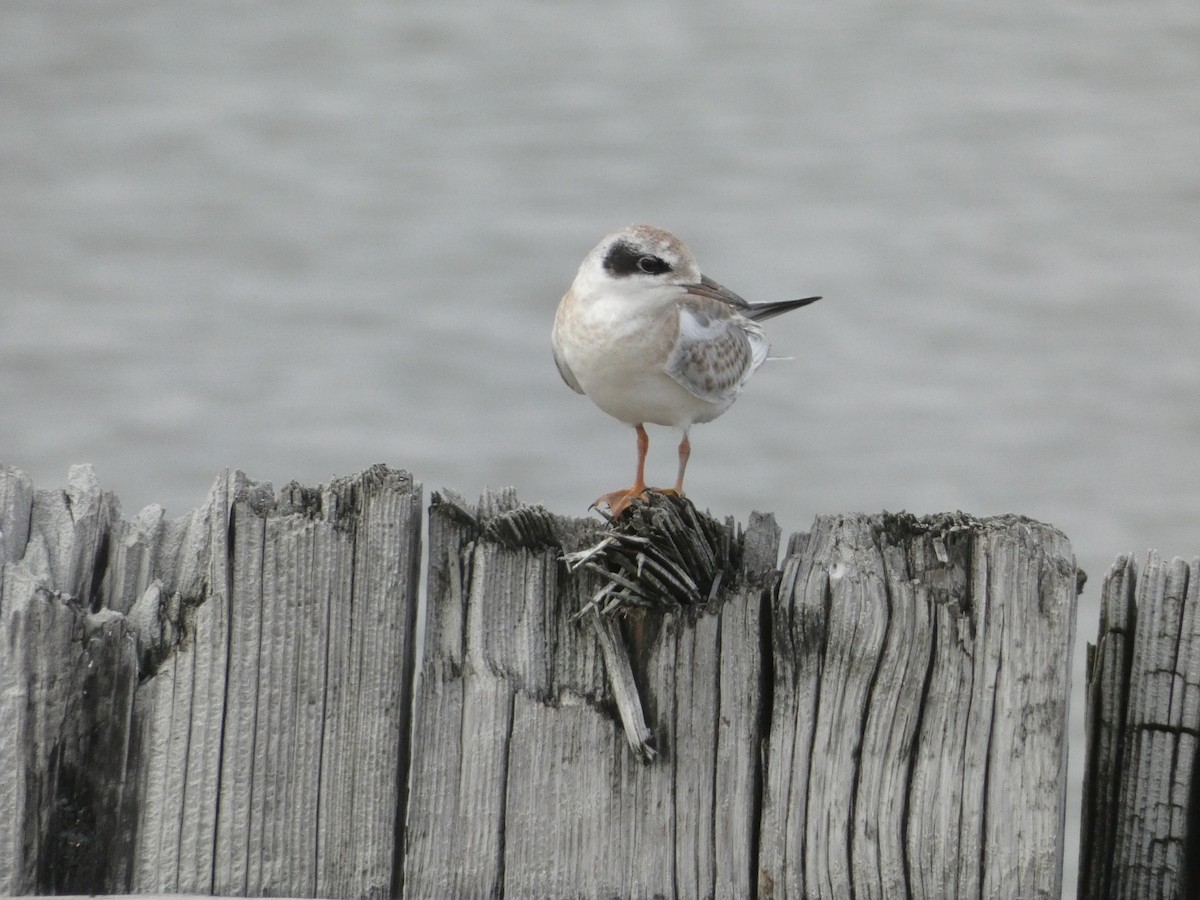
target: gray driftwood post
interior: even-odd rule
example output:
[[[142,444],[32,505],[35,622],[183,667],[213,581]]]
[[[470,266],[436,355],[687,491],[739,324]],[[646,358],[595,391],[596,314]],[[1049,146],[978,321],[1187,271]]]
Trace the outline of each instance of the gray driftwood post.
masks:
[[[751,896],[756,882],[760,752],[766,701],[762,603],[775,561],[779,532],[770,518],[757,518],[742,543],[742,565],[721,599],[705,614],[630,616],[623,624],[658,759],[648,766],[630,751],[606,686],[604,664],[592,631],[571,621],[601,584],[597,578],[569,576],[559,557],[599,538],[597,523],[560,519],[542,510],[517,507],[513,494],[487,498],[478,511],[451,500],[436,501],[430,512],[430,603],[424,663],[418,692],[405,873],[406,897],[558,897]]]
[[[1060,889],[1068,676],[1077,577],[1068,543],[1056,530],[1017,517],[826,516],[791,541],[780,573],[776,526],[757,515],[746,531],[704,520],[717,578],[686,585],[634,542],[622,570],[603,575],[572,554],[607,540],[599,522],[560,518],[502,491],[473,506],[445,494],[431,506],[424,657],[413,689],[421,491],[406,474],[379,467],[316,491],[291,485],[278,495],[237,475],[219,479],[205,507],[173,523],[152,507],[126,522],[86,468],[73,471],[69,491],[36,491],[12,469],[0,472],[0,892],[178,892],[311,896],[460,896],[1057,897]],[[612,586],[665,580],[699,601],[668,612],[627,607],[604,615]]]
[[[1186,898],[1200,891],[1200,582],[1200,559],[1166,561],[1151,551],[1140,574],[1132,556],[1121,556],[1107,575],[1102,592],[1098,645],[1089,646],[1086,725],[1088,746],[1084,785],[1079,896],[1088,900],[1135,897]]]
[[[823,517],[793,541],[781,578],[774,577],[775,531],[770,520],[757,519],[743,539],[740,565],[727,590],[701,614],[631,617],[624,625],[658,759],[644,766],[626,749],[605,693],[600,661],[590,636],[566,623],[597,588],[595,580],[567,578],[555,558],[597,538],[592,528],[519,507],[511,496],[491,499],[479,512],[443,501],[431,510],[429,631],[418,697],[405,875],[410,896],[754,896],[767,897],[926,896],[1058,897],[1061,887],[1069,668],[1078,573],[1065,537],[1045,526],[1017,518]]]
[[[76,467],[66,491],[34,491],[19,471],[0,472],[0,894],[126,892],[317,896],[387,895],[393,888],[395,834],[406,756],[421,524],[421,489],[404,473],[377,467],[318,491],[291,484],[278,495],[239,474],[218,478],[205,506],[173,522],[154,506],[123,522],[114,496],[99,489],[89,468]]]
[[[920,519],[904,516],[819,518],[812,533],[794,539],[774,605],[774,689],[766,756],[760,890],[773,897],[1058,897],[1061,889],[1070,662],[1078,575],[1068,541],[1055,529],[1014,516],[977,521],[961,515]]]

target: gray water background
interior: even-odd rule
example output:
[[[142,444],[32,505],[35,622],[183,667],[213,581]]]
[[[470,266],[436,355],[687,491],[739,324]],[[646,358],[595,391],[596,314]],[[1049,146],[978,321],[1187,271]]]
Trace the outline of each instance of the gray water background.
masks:
[[[1200,553],[1200,5],[1120,3],[1058,4],[679,2],[238,2],[5,0],[0,18],[0,458],[23,467],[41,488],[64,486],[69,464],[89,461],[129,515],[152,502],[184,515],[227,465],[261,480],[315,484],[380,461],[411,469],[428,489],[515,485],[521,497],[573,515],[632,477],[634,435],[562,385],[547,347],[553,311],[584,253],[610,230],[634,221],[667,226],[690,243],[706,273],[754,301],[823,293],[821,303],[769,323],[775,354],[727,415],[694,431],[689,496],[721,516],[773,510],[786,533],[805,529],[815,514],[856,510],[1019,512],[1061,527],[1090,577],[1080,608],[1079,645],[1095,635],[1099,583],[1117,553],[1158,548],[1169,556]],[[1073,892],[1082,736],[1082,652],[1076,652],[1067,890]],[[652,430],[651,482],[673,480],[675,434]]]

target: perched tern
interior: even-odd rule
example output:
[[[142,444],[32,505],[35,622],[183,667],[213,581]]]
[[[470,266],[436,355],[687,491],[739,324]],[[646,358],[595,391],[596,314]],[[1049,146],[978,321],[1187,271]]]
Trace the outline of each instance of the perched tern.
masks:
[[[637,437],[637,467],[633,486],[601,495],[593,505],[607,505],[614,518],[647,493],[643,470],[649,443],[645,423],[681,428],[675,493],[682,495],[685,470],[690,453],[689,430],[693,424],[711,421],[728,410],[752,374],[767,359],[769,343],[759,321],[812,303],[820,297],[752,304],[700,273],[692,252],[677,237],[655,226],[634,225],[610,234],[585,257],[572,284],[557,308],[552,337],[554,359],[564,380],[575,392],[586,395],[607,414],[635,428]]]

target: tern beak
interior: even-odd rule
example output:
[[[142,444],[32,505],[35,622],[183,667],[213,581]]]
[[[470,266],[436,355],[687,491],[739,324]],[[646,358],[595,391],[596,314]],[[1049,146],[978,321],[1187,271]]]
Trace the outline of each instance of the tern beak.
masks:
[[[714,299],[728,304],[738,308],[747,308],[751,306],[745,299],[706,276],[702,275],[700,282],[696,283],[683,285],[686,292],[692,295]]]

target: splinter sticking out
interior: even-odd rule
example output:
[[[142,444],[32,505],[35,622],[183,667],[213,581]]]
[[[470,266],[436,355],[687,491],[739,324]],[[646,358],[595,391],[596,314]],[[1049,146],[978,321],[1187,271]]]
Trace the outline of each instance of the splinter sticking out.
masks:
[[[689,430],[693,424],[711,421],[727,410],[769,353],[769,343],[759,321],[815,302],[820,297],[752,304],[700,273],[692,252],[675,236],[654,226],[634,225],[609,235],[585,257],[571,286],[557,309],[552,339],[555,360],[562,377],[573,390],[586,395],[607,414],[634,427],[637,435],[637,467],[633,486],[601,495],[593,505],[607,505],[614,519],[649,490],[644,480],[644,466],[649,444],[645,423],[677,427],[683,431],[678,450],[678,473],[673,492],[682,496],[685,470],[690,453]]]

